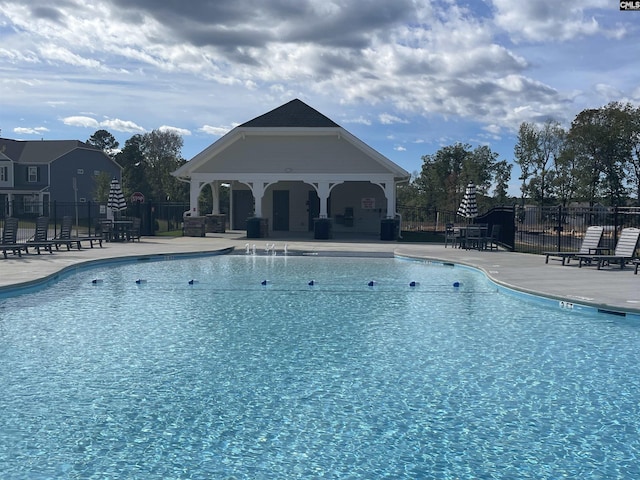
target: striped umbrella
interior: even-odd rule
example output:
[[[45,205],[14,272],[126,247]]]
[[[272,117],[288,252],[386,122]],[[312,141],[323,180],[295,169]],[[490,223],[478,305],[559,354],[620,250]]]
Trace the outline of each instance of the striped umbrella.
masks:
[[[460,206],[457,212],[457,214],[468,219],[477,217],[478,213],[477,210],[476,191],[476,187],[473,183],[469,183],[466,188],[465,193]]]
[[[117,179],[115,178],[111,181],[108,201],[106,206],[114,211],[119,211],[123,210],[127,208],[126,202],[120,185]]]

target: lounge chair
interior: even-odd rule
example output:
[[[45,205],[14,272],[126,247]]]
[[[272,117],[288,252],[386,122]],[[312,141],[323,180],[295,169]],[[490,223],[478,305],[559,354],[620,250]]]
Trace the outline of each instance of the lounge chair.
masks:
[[[640,229],[636,228],[624,228],[621,232],[620,238],[619,238],[613,255],[580,255],[576,257],[579,259],[579,268],[584,263],[596,263],[599,271],[603,265],[609,265],[612,263],[619,263],[622,270],[628,262],[634,260],[636,251],[640,237]]]
[[[13,217],[9,217],[5,219],[2,235],[2,242],[0,245],[0,250],[2,250],[4,258],[8,258],[8,251],[21,257],[23,251],[28,254],[28,246],[24,243],[18,243],[17,241],[18,219]]]
[[[53,253],[53,248],[58,249],[58,244],[56,240],[48,240],[49,218],[45,216],[41,216],[36,219],[35,231],[33,237],[29,240],[27,240],[27,244],[35,248],[38,254],[40,254],[42,249],[51,253]]]
[[[558,251],[554,252],[543,252],[546,256],[545,263],[548,263],[551,256],[562,260],[562,265],[568,264],[572,258],[575,258],[580,255],[587,255],[598,254],[599,250],[599,244],[603,235],[604,230],[604,226],[592,226],[588,227],[579,250],[570,252],[562,252]]]
[[[81,237],[79,236],[71,236],[73,221],[71,216],[64,216],[62,220],[61,229],[59,235],[54,239],[59,242],[56,246],[57,249],[59,245],[65,244],[67,246],[67,250],[70,250],[72,245],[76,246],[79,251],[81,248],[81,242],[89,242],[91,248],[94,248],[94,243],[98,243],[101,248],[102,246],[102,237],[86,236]]]

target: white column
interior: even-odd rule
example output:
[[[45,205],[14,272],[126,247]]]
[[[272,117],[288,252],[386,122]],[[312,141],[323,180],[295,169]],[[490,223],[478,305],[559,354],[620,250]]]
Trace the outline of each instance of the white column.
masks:
[[[387,218],[394,218],[396,213],[395,206],[395,182],[387,182],[385,185],[385,193],[387,200]]]
[[[256,181],[250,183],[251,190],[254,198],[255,204],[255,217],[262,217],[262,201],[267,183],[260,181]]]
[[[320,201],[320,205],[319,218],[327,218],[328,214],[328,210],[327,206],[330,193],[331,186],[329,182],[317,182],[316,187],[317,193]]]
[[[199,181],[192,179],[190,183],[190,212],[191,216],[199,216],[198,199],[202,183]]]
[[[212,214],[220,214],[220,201],[219,203],[220,195],[220,187],[221,181],[215,181],[209,184],[212,192]]]

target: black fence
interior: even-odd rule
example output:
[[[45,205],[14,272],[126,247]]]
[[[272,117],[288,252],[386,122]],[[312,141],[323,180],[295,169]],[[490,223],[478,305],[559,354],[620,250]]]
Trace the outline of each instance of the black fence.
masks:
[[[601,246],[613,249],[617,242],[621,229],[628,227],[640,227],[640,207],[604,207],[600,206],[590,207],[544,207],[526,206],[515,208],[516,231],[515,242],[517,251],[531,253],[541,253],[547,251],[575,251],[579,249],[586,230],[590,225],[599,225],[604,227],[604,234]]]
[[[574,251],[578,249],[587,228],[592,225],[601,225],[606,228],[602,246],[611,248],[615,247],[621,229],[627,227],[640,227],[640,207],[558,207],[518,206],[514,205],[497,207],[473,219],[466,219],[453,212],[444,212],[426,208],[398,206],[398,211],[402,218],[401,232],[404,237],[421,238],[414,234],[421,234],[430,241],[444,241],[444,235],[447,224],[462,225],[470,223],[479,223],[488,224],[490,232],[492,225],[501,225],[499,242],[503,247],[514,251],[540,254],[546,251]]]
[[[26,209],[23,204],[15,205],[6,202],[0,215],[0,226],[4,227],[4,218],[11,216],[19,219],[18,240],[25,240],[33,236],[36,217],[45,216],[49,217],[51,236],[58,235],[63,216],[72,216],[74,228],[80,235],[95,235],[97,227],[101,220],[107,217],[107,205],[95,202],[44,202],[40,204],[32,204]],[[135,217],[141,219],[141,234],[145,236],[160,235],[182,235],[183,222],[183,213],[189,210],[189,203],[136,203],[127,205],[126,209],[113,214],[118,218],[131,218]]]

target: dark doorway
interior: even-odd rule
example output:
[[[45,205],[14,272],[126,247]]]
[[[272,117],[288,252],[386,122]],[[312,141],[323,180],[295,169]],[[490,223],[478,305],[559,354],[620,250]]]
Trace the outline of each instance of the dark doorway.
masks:
[[[232,229],[239,230],[246,230],[246,220],[253,215],[254,209],[252,192],[249,190],[232,190],[233,210],[233,224]]]
[[[289,231],[289,190],[273,190],[273,231]]]
[[[308,213],[308,231],[314,231],[314,218],[319,218],[320,206],[320,200],[315,190],[310,190],[308,193],[307,209]]]

